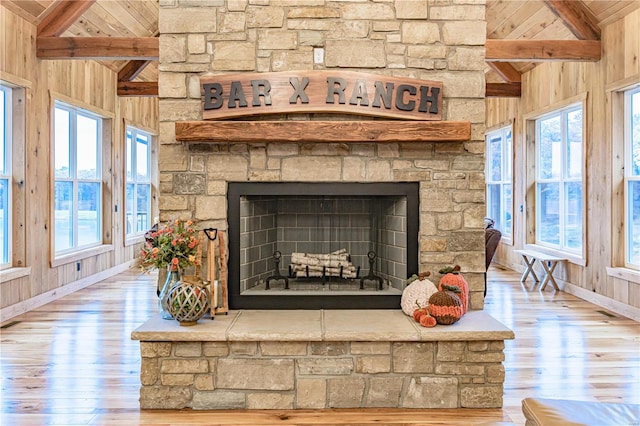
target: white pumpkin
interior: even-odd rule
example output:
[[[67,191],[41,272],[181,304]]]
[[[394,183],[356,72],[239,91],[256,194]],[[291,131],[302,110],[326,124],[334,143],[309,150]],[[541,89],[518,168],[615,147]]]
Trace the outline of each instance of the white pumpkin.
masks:
[[[430,296],[438,290],[435,284],[426,278],[426,275],[421,274],[421,279],[417,279],[409,284],[404,290],[401,299],[401,307],[404,313],[409,316],[412,316],[413,312],[418,308],[418,305],[422,307],[427,307]]]

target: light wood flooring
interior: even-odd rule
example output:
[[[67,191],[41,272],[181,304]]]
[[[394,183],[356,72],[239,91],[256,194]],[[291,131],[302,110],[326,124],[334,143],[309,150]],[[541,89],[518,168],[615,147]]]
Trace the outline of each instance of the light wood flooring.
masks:
[[[521,284],[517,273],[492,267],[489,273],[489,287],[485,310],[516,332],[516,340],[506,342],[506,375],[504,405],[502,409],[414,410],[393,409],[265,411],[140,411],[138,403],[139,387],[139,342],[130,340],[130,333],[157,310],[154,276],[140,276],[136,270],[125,272],[9,321],[1,328],[0,363],[1,385],[0,424],[4,426],[57,424],[62,425],[361,425],[471,425],[494,421],[504,421],[522,425],[521,400],[526,397],[562,398],[589,401],[640,403],[640,325],[568,294],[547,289],[543,293],[531,284]]]

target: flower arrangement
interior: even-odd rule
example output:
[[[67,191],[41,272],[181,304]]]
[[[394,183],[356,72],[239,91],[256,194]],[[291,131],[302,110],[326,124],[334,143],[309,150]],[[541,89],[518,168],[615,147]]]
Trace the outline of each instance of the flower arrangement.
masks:
[[[150,230],[145,236],[146,241],[140,252],[139,266],[143,272],[148,272],[153,269],[167,268],[170,265],[183,269],[193,265],[199,266],[200,260],[196,258],[198,247],[200,242],[198,238],[198,232],[195,228],[195,222],[192,220],[176,219],[160,225],[155,229]]]

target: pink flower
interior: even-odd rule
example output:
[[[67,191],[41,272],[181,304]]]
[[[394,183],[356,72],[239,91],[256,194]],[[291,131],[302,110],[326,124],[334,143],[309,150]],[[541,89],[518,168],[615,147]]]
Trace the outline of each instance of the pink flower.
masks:
[[[177,266],[179,263],[179,259],[175,257],[174,257],[171,262],[173,264],[171,265]]]

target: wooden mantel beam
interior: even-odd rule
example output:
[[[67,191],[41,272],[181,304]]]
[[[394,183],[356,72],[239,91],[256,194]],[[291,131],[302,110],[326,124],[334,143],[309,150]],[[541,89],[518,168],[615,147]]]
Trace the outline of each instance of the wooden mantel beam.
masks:
[[[63,1],[57,1],[47,9],[47,14],[40,22],[37,27],[38,37],[53,37],[62,35],[74,23],[92,6],[95,0],[67,0]]]
[[[117,96],[142,97],[158,97],[158,82],[138,82],[122,81],[117,83]]]
[[[437,142],[468,141],[471,137],[471,122],[440,121],[372,120],[370,121],[184,121],[175,123],[176,140],[186,142],[231,143],[272,142],[326,142],[341,143],[364,142]]]
[[[581,1],[551,0],[544,0],[544,2],[549,9],[562,20],[566,27],[580,40],[600,40],[601,36],[601,31],[596,19],[585,5]]]
[[[155,37],[140,37],[136,38],[118,37],[38,37],[36,50],[38,59],[88,59],[101,60],[126,59],[157,60],[159,56],[159,39]]]
[[[513,83],[486,83],[485,97],[521,97],[521,82],[515,82]]]
[[[488,39],[486,42],[486,60],[492,62],[534,62],[557,61],[599,61],[601,57],[601,42],[596,40],[525,40],[519,39],[515,40],[493,39]]]

